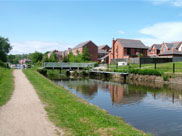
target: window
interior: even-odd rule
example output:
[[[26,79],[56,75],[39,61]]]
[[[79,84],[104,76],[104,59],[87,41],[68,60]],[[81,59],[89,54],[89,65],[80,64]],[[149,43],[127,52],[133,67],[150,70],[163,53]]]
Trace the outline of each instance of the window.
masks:
[[[144,49],[142,49],[141,52],[144,53]]]
[[[135,54],[137,51],[137,49],[135,49]]]
[[[128,48],[127,51],[127,55],[130,55],[131,53],[131,49]]]

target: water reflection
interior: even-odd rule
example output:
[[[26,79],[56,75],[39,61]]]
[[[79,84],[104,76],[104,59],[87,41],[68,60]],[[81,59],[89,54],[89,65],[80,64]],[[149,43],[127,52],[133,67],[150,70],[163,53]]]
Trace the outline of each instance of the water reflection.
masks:
[[[150,83],[150,87],[147,86],[147,84],[142,83],[143,85],[141,87],[140,83],[124,84],[117,83],[111,82],[102,82],[104,81],[89,79],[91,80],[68,80],[54,81],[58,84],[63,86],[73,93],[89,102],[94,104],[106,110],[111,114],[122,117],[127,122],[131,124],[137,128],[142,130],[146,132],[149,132],[155,135],[164,136],[177,136],[182,135],[182,86],[173,85],[169,85],[155,84]]]

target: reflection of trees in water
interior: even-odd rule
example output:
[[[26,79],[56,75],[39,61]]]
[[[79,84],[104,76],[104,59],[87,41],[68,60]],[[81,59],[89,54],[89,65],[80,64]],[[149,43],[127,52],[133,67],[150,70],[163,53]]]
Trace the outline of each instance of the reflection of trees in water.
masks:
[[[96,84],[90,80],[71,80],[68,82],[68,86],[75,89],[77,92],[81,92],[83,95],[88,96],[92,96],[96,94],[98,90],[97,84]]]
[[[151,93],[154,99],[160,99],[173,102],[173,103],[178,102],[182,104],[182,89],[180,90],[175,90],[171,88],[171,84],[170,86],[166,85],[162,85],[154,86],[156,85],[151,83],[149,88],[146,83],[144,87],[144,85],[140,85],[139,83],[135,84],[129,84],[131,85],[117,83],[111,82],[104,82],[100,80],[95,80],[89,79],[91,80],[69,80],[68,82],[68,86],[75,89],[77,92],[81,92],[82,94],[90,99],[92,99],[97,92],[99,87],[100,89],[100,91],[109,91],[110,93],[111,99],[113,103],[118,104],[127,104],[139,102],[146,96],[147,92]]]

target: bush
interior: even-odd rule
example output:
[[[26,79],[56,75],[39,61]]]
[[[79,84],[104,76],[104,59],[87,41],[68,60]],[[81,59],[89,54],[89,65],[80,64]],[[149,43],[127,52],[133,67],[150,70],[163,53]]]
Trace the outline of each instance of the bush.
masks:
[[[47,70],[47,77],[51,79],[59,79],[60,75],[60,74],[59,70]]]
[[[163,75],[163,73],[156,70],[148,69],[132,69],[131,68],[130,73],[142,75],[154,75],[159,76]]]
[[[47,70],[45,69],[37,69],[37,71],[41,74],[45,76],[47,76]]]
[[[0,60],[0,67],[2,67],[6,68],[7,66],[8,65]]]

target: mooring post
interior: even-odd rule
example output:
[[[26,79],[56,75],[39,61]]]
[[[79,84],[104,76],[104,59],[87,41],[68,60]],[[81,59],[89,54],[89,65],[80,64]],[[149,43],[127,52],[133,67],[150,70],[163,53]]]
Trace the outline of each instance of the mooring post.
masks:
[[[175,73],[175,63],[173,63],[173,73]]]
[[[139,63],[139,67],[141,70],[141,59]]]

